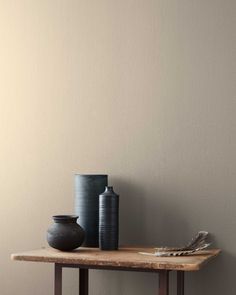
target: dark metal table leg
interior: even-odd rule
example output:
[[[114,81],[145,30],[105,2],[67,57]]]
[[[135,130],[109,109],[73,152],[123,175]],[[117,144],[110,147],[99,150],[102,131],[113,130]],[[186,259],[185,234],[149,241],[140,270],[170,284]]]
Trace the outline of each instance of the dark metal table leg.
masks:
[[[184,271],[177,271],[177,295],[184,295]]]
[[[169,271],[165,270],[161,270],[159,273],[159,295],[168,295],[169,293]]]
[[[62,266],[59,264],[55,264],[54,275],[54,295],[62,295]]]
[[[88,278],[89,276],[88,269],[80,269],[79,272],[79,295],[88,295]]]

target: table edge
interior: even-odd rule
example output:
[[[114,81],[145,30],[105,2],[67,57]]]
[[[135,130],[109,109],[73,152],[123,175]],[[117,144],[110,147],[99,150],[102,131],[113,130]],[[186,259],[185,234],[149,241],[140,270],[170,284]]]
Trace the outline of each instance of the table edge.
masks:
[[[86,260],[85,262],[81,261],[76,261],[72,259],[64,259],[64,261],[59,261],[56,257],[47,258],[47,261],[44,261],[42,257],[36,257],[26,256],[25,252],[21,253],[11,254],[11,260],[16,261],[32,262],[51,263],[65,265],[72,265],[80,267],[95,269],[97,268],[102,269],[111,268],[117,270],[127,269],[131,271],[139,270],[140,271],[158,272],[158,270],[187,271],[198,271],[206,264],[214,258],[218,256],[222,251],[221,249],[211,249],[216,252],[206,260],[201,263],[197,265],[188,264],[180,265],[182,264],[176,265],[169,263],[159,263],[158,266],[153,263],[147,267],[137,266],[137,263],[129,262],[128,266],[121,262],[115,266],[114,262],[111,263],[99,261],[99,263],[95,260]]]

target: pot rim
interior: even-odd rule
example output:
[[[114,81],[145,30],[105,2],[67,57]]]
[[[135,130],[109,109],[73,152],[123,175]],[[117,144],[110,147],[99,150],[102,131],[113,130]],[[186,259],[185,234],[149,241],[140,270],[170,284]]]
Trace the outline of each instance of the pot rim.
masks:
[[[52,216],[52,217],[55,222],[58,221],[75,221],[80,217],[77,215],[56,215]]]
[[[82,176],[92,176],[105,177],[109,175],[107,174],[87,174],[75,173],[75,175]]]

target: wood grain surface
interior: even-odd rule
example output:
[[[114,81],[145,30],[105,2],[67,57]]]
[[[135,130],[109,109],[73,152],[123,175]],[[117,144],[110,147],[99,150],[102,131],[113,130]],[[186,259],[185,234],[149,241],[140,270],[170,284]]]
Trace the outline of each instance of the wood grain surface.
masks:
[[[125,269],[137,269],[147,271],[157,271],[161,269],[171,270],[194,271],[198,270],[210,260],[218,255],[221,250],[217,249],[213,249],[201,251],[190,256],[170,257],[156,257],[139,254],[139,252],[147,252],[154,253],[154,248],[121,248],[117,251],[102,251],[96,248],[80,248],[71,252],[63,252],[50,248],[41,248],[43,249],[34,250],[10,255],[12,260],[23,261],[40,262],[79,265],[90,268],[96,267],[101,268]]]

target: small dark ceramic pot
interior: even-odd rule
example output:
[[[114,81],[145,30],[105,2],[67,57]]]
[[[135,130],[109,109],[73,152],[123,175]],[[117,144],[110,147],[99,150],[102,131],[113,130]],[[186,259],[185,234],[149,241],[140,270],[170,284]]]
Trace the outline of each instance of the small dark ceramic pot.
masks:
[[[82,228],[77,222],[78,216],[72,215],[57,215],[52,217],[54,221],[54,225],[53,223],[49,228],[47,232],[47,240],[49,245],[54,248],[63,251],[70,251],[79,247],[83,243],[85,236],[84,230]]]

